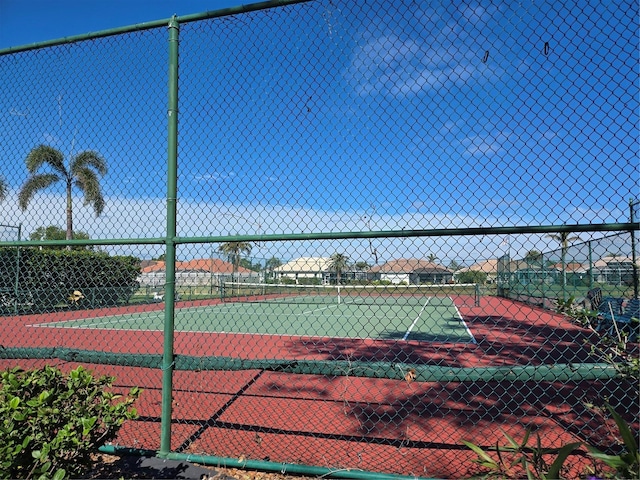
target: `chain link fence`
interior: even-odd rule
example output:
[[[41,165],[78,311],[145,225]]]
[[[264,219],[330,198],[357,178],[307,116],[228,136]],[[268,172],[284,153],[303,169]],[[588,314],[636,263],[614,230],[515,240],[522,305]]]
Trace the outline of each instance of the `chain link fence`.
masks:
[[[578,242],[579,236],[572,237],[575,243],[562,248],[547,252],[529,251],[526,257],[511,261],[505,256],[499,266],[501,293],[507,297],[553,309],[558,299],[587,299],[590,290],[600,289],[603,295],[628,299],[637,298],[638,274],[637,256],[631,252],[632,241],[629,233],[620,233],[585,242]]]
[[[464,440],[487,448],[535,431],[545,449],[579,440],[613,452],[619,448],[611,421],[602,412],[607,401],[638,431],[637,383],[621,375],[604,350],[592,349],[608,334],[556,310],[570,298],[590,310],[591,291],[620,299],[619,321],[638,295],[638,77],[637,5],[633,2],[533,3],[502,4],[395,1],[355,2],[322,0],[300,3],[276,2],[166,20],[0,52],[1,142],[0,185],[0,367],[82,364],[117,377],[118,388],[140,385],[139,420],[125,423],[111,451],[127,448],[206,463],[303,473],[458,478],[482,473]],[[571,454],[566,476],[581,476],[591,464],[584,447]],[[632,353],[636,323],[631,320],[624,341]]]

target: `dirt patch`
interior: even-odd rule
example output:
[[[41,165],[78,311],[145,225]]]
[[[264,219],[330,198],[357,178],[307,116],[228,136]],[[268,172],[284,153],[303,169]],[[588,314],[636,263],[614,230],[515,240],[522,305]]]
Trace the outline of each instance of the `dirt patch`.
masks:
[[[94,467],[84,479],[182,479],[207,480],[309,480],[314,477],[297,476],[278,473],[271,473],[229,468],[213,467],[186,462],[165,460],[154,457],[122,456],[99,454],[95,456]]]

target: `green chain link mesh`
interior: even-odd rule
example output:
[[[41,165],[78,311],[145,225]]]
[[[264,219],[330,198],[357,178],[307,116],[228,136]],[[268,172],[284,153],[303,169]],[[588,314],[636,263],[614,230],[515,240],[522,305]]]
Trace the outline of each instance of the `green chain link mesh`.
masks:
[[[638,386],[606,363],[614,348],[619,360],[637,349],[638,251],[638,5],[634,2],[445,2],[322,0],[180,22],[176,238],[167,238],[169,169],[167,155],[169,36],[166,26],[0,53],[1,142],[0,185],[0,367],[83,363],[117,377],[119,387],[142,386],[138,421],[125,423],[116,445],[160,450],[163,352],[167,293],[173,300],[174,341],[171,448],[174,453],[409,475],[459,478],[482,472],[463,439],[486,447],[505,442],[503,431],[520,440],[530,428],[547,448],[578,440],[615,451],[616,441],[602,408],[606,400],[637,429]],[[176,244],[175,285],[166,279],[167,242]],[[573,456],[568,475],[585,473],[585,449]]]

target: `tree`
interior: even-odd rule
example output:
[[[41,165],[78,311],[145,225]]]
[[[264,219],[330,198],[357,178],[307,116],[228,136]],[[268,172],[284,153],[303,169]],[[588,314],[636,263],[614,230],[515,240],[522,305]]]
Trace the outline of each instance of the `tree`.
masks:
[[[527,264],[539,264],[543,258],[543,254],[540,252],[536,250],[531,250],[529,251],[528,251],[524,259]]]
[[[38,241],[41,240],[62,240],[66,239],[66,231],[56,226],[49,226],[47,227],[40,227],[30,234],[30,240]],[[82,231],[73,232],[73,239],[78,239],[87,240],[90,238],[88,234]],[[88,247],[81,246],[77,247],[74,247],[74,249],[82,250],[86,249],[91,250],[91,246]],[[49,246],[50,249],[61,249],[64,247]]]
[[[248,255],[251,253],[252,245],[250,242],[227,242],[221,244],[218,248],[219,252],[226,256],[233,266],[233,279],[237,276],[238,267],[239,267],[241,258],[243,254]]]
[[[358,271],[366,271],[370,269],[371,268],[369,264],[365,261],[359,261],[355,263],[354,266]]]
[[[473,271],[468,271],[462,272],[458,274],[458,281],[464,284],[466,283],[485,284],[488,278],[488,274],[484,272],[480,271],[475,271],[471,270]]]
[[[571,236],[571,232],[562,232],[556,233],[548,234],[548,237],[559,242],[565,254],[568,248],[569,244],[578,240],[580,240],[580,236]]]
[[[344,254],[335,253],[330,257],[330,261],[328,265],[329,270],[336,273],[336,280],[337,284],[341,284],[341,278],[342,272],[348,268],[350,264],[349,261],[349,257]]]
[[[282,261],[278,258],[277,257],[273,257],[269,259],[268,259],[265,264],[265,270],[269,271],[273,271],[276,268],[282,265]]]
[[[260,263],[258,262],[254,264],[251,259],[249,259],[241,258],[239,264],[241,266],[248,269],[253,271],[258,272],[260,271],[261,267]]]
[[[437,256],[433,254],[429,254],[427,258],[427,261],[431,263],[434,263],[438,258]]]
[[[95,151],[84,151],[69,158],[68,166],[65,162],[65,158],[63,153],[49,146],[40,145],[29,152],[25,161],[27,169],[30,175],[18,194],[18,205],[24,212],[33,197],[38,191],[43,190],[60,181],[64,182],[66,197],[66,240],[73,240],[73,224],[72,195],[73,187],[78,188],[84,195],[84,205],[91,205],[95,212],[96,216],[100,216],[104,208],[104,200],[99,179],[107,173],[106,160]],[[38,173],[44,166],[48,166],[52,171],[48,173]]]
[[[568,248],[569,244],[577,240],[581,240],[579,236],[571,236],[571,232],[560,232],[558,233],[548,234],[548,237],[559,242],[561,246],[561,253],[562,275],[562,285],[565,286],[566,284],[566,255]]]
[[[273,278],[273,273],[275,269],[276,268],[282,265],[282,261],[278,258],[274,257],[272,257],[265,262],[265,266],[264,269],[267,273],[267,278]]]

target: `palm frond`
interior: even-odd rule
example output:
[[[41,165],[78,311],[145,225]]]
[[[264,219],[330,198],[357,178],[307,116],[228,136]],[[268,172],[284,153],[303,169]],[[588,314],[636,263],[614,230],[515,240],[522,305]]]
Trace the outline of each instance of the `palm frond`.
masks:
[[[560,243],[562,247],[567,248],[569,243],[571,243],[581,239],[578,235],[572,236],[571,232],[561,232],[559,233],[553,233],[546,235],[550,238]]]
[[[37,191],[44,189],[61,180],[61,178],[57,175],[49,173],[51,174],[37,174],[29,177],[20,190],[18,196],[18,204],[21,210],[26,210],[29,203]]]
[[[340,271],[340,272],[344,270],[350,266],[350,261],[348,256],[344,254],[339,253],[335,253],[330,257],[330,261],[328,266],[329,270],[336,271],[336,272]]]
[[[59,174],[64,177],[68,177],[68,173],[65,167],[64,160],[64,155],[58,150],[46,145],[40,145],[30,151],[25,161],[28,172],[33,175],[44,165],[48,165]]]
[[[98,152],[92,151],[83,151],[71,159],[70,170],[72,176],[76,177],[81,170],[92,169],[100,176],[106,175],[108,169],[106,161]]]
[[[220,252],[228,256],[236,257],[243,253],[249,255],[251,251],[252,247],[251,242],[227,242],[220,245],[218,249]]]
[[[99,179],[94,171],[86,167],[77,169],[74,176],[75,180],[74,185],[82,191],[84,195],[84,205],[89,205],[93,206],[96,216],[100,216],[104,208],[104,198],[101,189]]]

